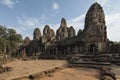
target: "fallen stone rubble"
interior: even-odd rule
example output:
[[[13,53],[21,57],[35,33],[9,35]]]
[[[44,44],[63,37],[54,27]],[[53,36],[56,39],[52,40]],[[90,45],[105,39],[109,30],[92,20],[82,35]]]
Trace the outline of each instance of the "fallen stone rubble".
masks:
[[[34,80],[44,78],[42,77],[47,76],[52,77],[53,76],[53,72],[54,73],[67,67],[67,65],[62,65],[64,66],[55,67],[44,71],[30,74],[26,76],[25,75],[23,76],[18,77],[11,80],[20,80],[25,79]]]

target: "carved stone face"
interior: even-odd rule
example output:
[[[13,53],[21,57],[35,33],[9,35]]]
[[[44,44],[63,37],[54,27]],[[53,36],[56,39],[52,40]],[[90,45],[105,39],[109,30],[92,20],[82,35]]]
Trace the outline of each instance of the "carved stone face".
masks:
[[[33,35],[34,37],[32,38],[39,40],[41,36],[41,32],[40,32],[39,28],[35,28]]]
[[[102,38],[107,39],[106,35],[106,31],[105,18],[104,12],[100,4],[96,3],[94,3],[89,9],[86,15],[85,22],[85,27],[84,29],[86,32],[87,39],[86,37],[87,40],[85,41],[91,42],[96,41],[97,42],[101,42],[103,41],[100,41],[104,39]]]
[[[61,23],[61,25],[59,26],[63,27],[67,27],[67,24],[65,18],[62,18]]]

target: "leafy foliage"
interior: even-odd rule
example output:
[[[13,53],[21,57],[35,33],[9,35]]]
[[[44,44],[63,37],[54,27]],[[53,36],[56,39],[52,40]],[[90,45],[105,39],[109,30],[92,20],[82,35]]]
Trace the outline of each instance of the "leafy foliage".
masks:
[[[4,26],[0,25],[0,50],[4,51],[5,53],[10,53],[14,51],[12,50],[17,50],[15,49],[19,46],[20,42],[21,44],[23,40],[21,35],[19,34],[17,34],[16,30],[12,29],[8,29]],[[5,52],[5,51],[6,51],[7,52]]]

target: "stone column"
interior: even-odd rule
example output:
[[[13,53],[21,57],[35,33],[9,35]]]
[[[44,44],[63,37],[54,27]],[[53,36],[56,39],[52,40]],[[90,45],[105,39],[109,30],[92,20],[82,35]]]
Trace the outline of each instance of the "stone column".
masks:
[[[67,54],[70,54],[70,47],[68,45]]]
[[[24,47],[22,57],[26,57],[26,49]]]
[[[48,50],[48,55],[50,55],[50,47]]]
[[[55,53],[57,56],[57,48],[55,48]]]

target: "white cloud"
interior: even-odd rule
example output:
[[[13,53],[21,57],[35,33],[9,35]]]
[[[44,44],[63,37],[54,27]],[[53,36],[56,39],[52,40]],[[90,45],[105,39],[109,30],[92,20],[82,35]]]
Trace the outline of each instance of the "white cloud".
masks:
[[[96,2],[100,3],[102,6],[105,6],[108,2],[110,0],[97,0]]]
[[[26,29],[23,27],[18,27],[10,26],[6,26],[9,28],[15,29],[18,34],[20,34]]]
[[[42,14],[41,16],[37,18],[35,17],[28,17],[24,16],[20,17],[21,16],[17,16],[18,23],[21,24],[19,25],[23,27],[16,27],[18,28],[12,27],[15,29],[24,36],[22,37],[24,38],[27,36],[31,38],[29,39],[33,39],[33,32],[34,28],[38,27],[39,29],[40,27],[41,32],[42,31],[44,27],[46,25],[44,24],[46,19],[47,19],[45,14]],[[41,30],[41,29],[42,29],[42,30]]]
[[[68,20],[68,26],[73,26],[75,28],[76,32],[80,29],[83,29],[84,28],[84,24],[85,14],[83,14],[79,16],[72,19]]]
[[[55,10],[59,9],[59,7],[58,3],[54,2],[53,3],[53,10]]]
[[[18,4],[18,0],[0,0],[0,3],[7,6],[7,7],[12,8],[13,8],[13,7],[17,2]]]
[[[32,41],[33,37],[33,30],[35,29],[28,27],[26,28],[25,26],[21,26],[17,27],[13,26],[6,26],[9,28],[15,29],[18,34],[21,34],[23,39],[26,39],[24,38],[28,36]]]
[[[107,13],[106,18],[107,32],[108,36],[109,39],[115,41],[120,41],[120,22],[119,17],[120,19],[120,13],[115,13],[113,14],[108,14]]]
[[[24,17],[26,16],[21,17],[17,16],[18,22],[20,24],[24,26],[33,27],[34,27],[39,24],[39,20],[40,21],[38,18],[28,17]]]
[[[33,28],[40,25],[45,23],[47,19],[46,15],[44,14],[40,15],[42,16],[35,18],[37,17],[28,17],[24,16],[20,17],[22,16],[17,16],[18,23],[23,26],[28,27],[32,27],[30,28],[34,27]]]

